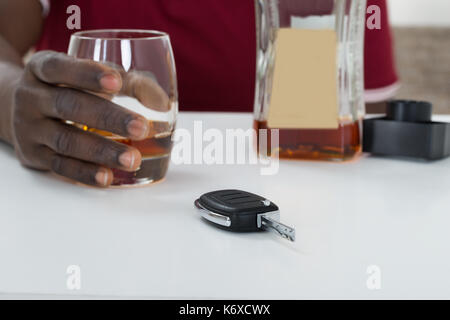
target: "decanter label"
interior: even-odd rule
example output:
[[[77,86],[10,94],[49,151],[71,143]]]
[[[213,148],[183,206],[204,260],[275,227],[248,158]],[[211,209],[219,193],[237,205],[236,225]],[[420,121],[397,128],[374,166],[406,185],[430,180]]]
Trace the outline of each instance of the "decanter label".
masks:
[[[270,128],[301,129],[338,129],[338,118],[337,57],[337,39],[336,32],[330,29],[312,30],[285,28],[279,28],[276,43],[276,51],[271,99],[267,121]]]

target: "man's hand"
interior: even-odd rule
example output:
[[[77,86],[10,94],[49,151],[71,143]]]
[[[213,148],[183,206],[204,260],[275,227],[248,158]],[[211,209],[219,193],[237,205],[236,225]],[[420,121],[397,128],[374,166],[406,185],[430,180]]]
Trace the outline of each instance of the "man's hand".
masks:
[[[22,164],[36,169],[53,171],[58,174],[89,185],[108,186],[112,182],[113,174],[109,167],[129,171],[136,171],[141,164],[141,153],[136,149],[65,123],[64,119],[135,140],[145,139],[149,134],[149,123],[145,118],[98,96],[111,95],[121,92],[122,88],[129,90],[127,80],[123,80],[119,72],[110,67],[93,61],[76,59],[63,54],[50,51],[43,51],[34,55],[25,68],[23,75],[15,89],[11,119],[12,142]],[[164,109],[167,101],[163,102],[157,109]]]

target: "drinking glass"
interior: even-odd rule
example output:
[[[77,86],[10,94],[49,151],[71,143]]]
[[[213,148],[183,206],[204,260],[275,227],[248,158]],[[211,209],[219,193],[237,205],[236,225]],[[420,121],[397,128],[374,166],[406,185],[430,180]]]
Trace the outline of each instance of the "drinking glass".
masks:
[[[178,109],[178,99],[175,64],[169,36],[165,33],[157,31],[141,30],[92,30],[74,33],[71,37],[68,52],[70,56],[83,59],[89,59],[106,64],[115,69],[121,74],[123,84],[121,92],[117,95],[104,97],[121,106],[145,117],[149,122],[151,130],[149,138],[141,141],[136,141],[94,128],[87,127],[82,124],[73,124],[114,140],[137,148],[142,153],[142,164],[136,172],[127,172],[113,168],[114,177],[112,186],[129,186],[153,183],[164,178],[168,168],[172,146],[172,137],[175,126]]]

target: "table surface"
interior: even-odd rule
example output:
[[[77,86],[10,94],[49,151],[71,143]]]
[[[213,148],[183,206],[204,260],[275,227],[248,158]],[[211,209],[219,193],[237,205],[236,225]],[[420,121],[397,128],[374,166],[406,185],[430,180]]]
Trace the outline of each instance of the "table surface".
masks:
[[[58,297],[210,298],[260,299],[343,298],[450,298],[449,254],[450,198],[450,159],[430,163],[415,161],[363,156],[355,161],[344,163],[297,161],[281,161],[278,175],[262,176],[258,165],[171,165],[166,181],[146,187],[127,189],[96,189],[69,183],[50,174],[36,172],[22,168],[7,145],[0,145],[1,176],[0,191],[0,298],[23,297]],[[292,244],[273,233],[231,233],[211,227],[201,219],[192,201],[209,190],[236,188],[260,194],[274,201],[280,208],[283,221],[296,227],[298,240]],[[252,114],[181,113],[178,127],[192,130],[194,120],[203,120],[203,129],[249,128],[252,124]],[[67,287],[67,267],[75,264],[81,269],[81,290],[70,291]],[[366,284],[376,277],[381,285],[377,290]]]

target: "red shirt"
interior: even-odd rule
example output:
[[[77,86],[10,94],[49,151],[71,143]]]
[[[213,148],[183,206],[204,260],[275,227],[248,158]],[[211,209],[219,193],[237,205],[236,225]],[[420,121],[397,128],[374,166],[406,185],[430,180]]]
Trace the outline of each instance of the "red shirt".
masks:
[[[38,50],[48,49],[66,52],[71,34],[80,30],[69,30],[66,26],[66,21],[69,16],[66,12],[68,6],[75,4],[81,8],[81,30],[112,28],[143,29],[153,29],[167,32],[171,37],[177,69],[180,105],[180,110],[213,111],[252,111],[253,107],[256,63],[255,12],[253,0],[169,0],[58,0],[51,2],[51,9],[46,19],[42,36],[37,45]],[[366,88],[377,88],[395,83],[397,79],[393,68],[389,28],[381,30],[369,31],[367,38],[370,42],[372,32],[377,40],[376,53],[372,57],[371,50],[366,54]],[[375,2],[384,4],[384,0],[372,0]],[[385,53],[378,56],[380,50]],[[376,62],[374,68],[372,61]]]

